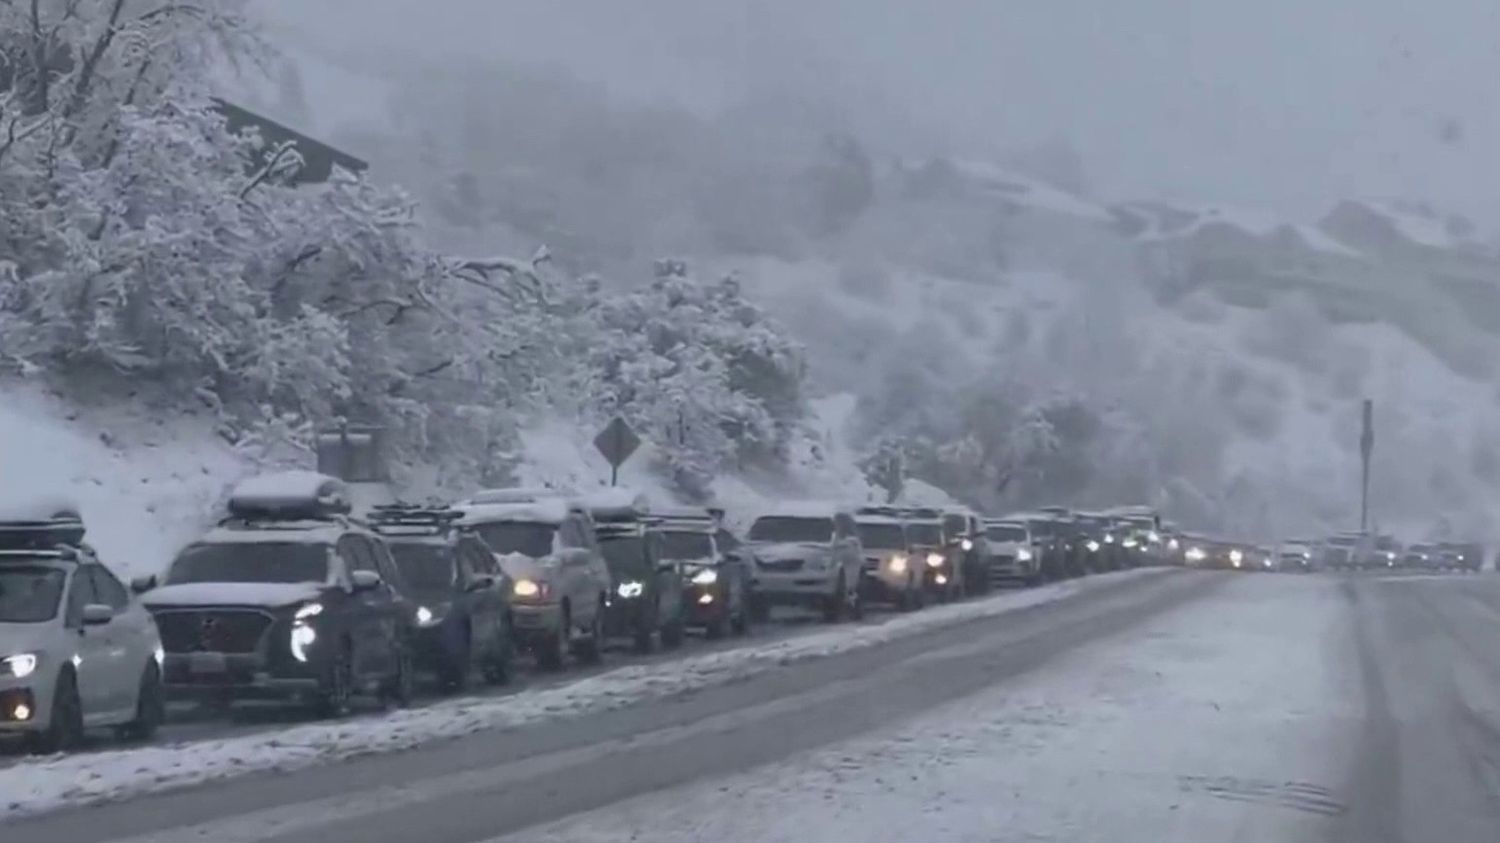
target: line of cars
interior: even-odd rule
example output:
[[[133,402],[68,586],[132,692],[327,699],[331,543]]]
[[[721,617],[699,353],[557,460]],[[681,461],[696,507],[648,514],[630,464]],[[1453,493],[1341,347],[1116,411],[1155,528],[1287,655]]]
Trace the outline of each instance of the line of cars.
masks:
[[[751,519],[742,535],[714,508],[657,507],[621,489],[571,496],[549,490],[495,489],[452,504],[379,506],[356,518],[345,482],[309,471],[252,478],[234,489],[222,520],[180,551],[161,574],[121,583],[89,548],[77,510],[58,505],[26,518],[0,518],[0,736],[23,736],[40,753],[76,746],[85,730],[112,727],[124,737],[148,739],[166,718],[169,702],[190,701],[215,709],[254,700],[300,703],[323,716],[341,716],[361,696],[397,708],[410,702],[420,683],[450,694],[511,681],[519,656],[545,670],[598,662],[613,643],[642,652],[680,647],[692,628],[711,639],[747,634],[778,606],[809,607],[830,623],[860,618],[870,603],[888,603],[908,612],[1008,584],[1028,584],[1139,564],[1164,547],[1159,519],[1149,512],[1075,513],[1061,508],[988,520],[967,509],[781,503]]]
[[[1393,570],[1439,572],[1478,572],[1483,565],[1483,547],[1477,543],[1444,541],[1403,544],[1390,535],[1343,532],[1321,539],[1290,539],[1271,545],[1183,533],[1174,539],[1176,547],[1170,561],[1190,567],[1231,570],[1292,572]]]

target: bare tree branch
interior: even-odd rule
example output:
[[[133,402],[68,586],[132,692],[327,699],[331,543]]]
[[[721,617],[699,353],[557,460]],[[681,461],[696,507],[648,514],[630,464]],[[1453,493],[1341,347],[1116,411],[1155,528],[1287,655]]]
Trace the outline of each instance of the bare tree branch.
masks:
[[[70,119],[82,108],[86,101],[100,62],[111,45],[118,31],[118,24],[127,0],[113,0],[108,15],[105,26],[85,58],[76,77],[71,97],[63,113],[64,117]]]
[[[294,141],[285,141],[277,146],[270,159],[252,178],[250,182],[240,191],[239,196],[241,200],[246,199],[254,189],[264,183],[274,175],[282,161],[296,152]]]

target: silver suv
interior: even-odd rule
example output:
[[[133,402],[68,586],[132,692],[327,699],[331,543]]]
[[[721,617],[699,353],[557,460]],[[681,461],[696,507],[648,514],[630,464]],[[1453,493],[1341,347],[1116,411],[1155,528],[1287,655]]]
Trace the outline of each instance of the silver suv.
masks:
[[[151,615],[83,541],[84,525],[72,508],[59,508],[38,517],[0,522],[0,736],[23,735],[34,752],[51,753],[76,747],[86,729],[113,726],[122,737],[144,739],[154,735],[164,716],[160,641]],[[150,587],[148,580],[135,584],[136,591]]]
[[[785,505],[756,519],[748,530],[747,541],[756,558],[753,582],[754,614],[764,617],[772,604],[818,608],[827,622],[863,617],[863,607],[860,596],[863,552],[853,514],[835,504]]]

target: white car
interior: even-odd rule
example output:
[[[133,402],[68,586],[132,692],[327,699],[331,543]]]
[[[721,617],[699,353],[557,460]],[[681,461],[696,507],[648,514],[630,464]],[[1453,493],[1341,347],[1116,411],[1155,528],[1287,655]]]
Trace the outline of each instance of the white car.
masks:
[[[102,564],[83,540],[83,524],[74,514],[63,511],[50,518],[0,522],[0,737],[23,736],[34,752],[51,753],[76,747],[86,729],[114,727],[122,737],[144,739],[154,735],[164,716],[160,640],[152,617],[135,596]],[[135,584],[136,592],[150,585],[145,581]]]

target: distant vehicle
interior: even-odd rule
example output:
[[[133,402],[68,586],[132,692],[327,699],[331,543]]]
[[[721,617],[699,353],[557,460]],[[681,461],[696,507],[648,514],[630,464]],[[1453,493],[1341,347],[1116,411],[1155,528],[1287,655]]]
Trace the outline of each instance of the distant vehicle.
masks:
[[[917,559],[900,509],[893,507],[863,507],[855,513],[856,525],[864,555],[862,584],[866,598],[871,601],[893,604],[904,612],[918,609],[926,602],[921,560]]]
[[[511,607],[515,640],[545,669],[561,669],[569,655],[591,664],[601,659],[612,576],[603,557],[589,513],[580,503],[551,491],[493,490],[454,507],[464,513],[459,525],[473,529],[498,559],[501,568],[511,580]]]
[[[1164,563],[1166,550],[1161,518],[1155,511],[1147,507],[1122,507],[1105,513],[1114,518],[1121,548],[1127,557],[1127,567],[1146,563]]]
[[[73,506],[48,502],[29,512],[6,513],[0,519],[0,737],[21,736],[33,752],[48,754],[76,748],[88,728],[112,727],[123,738],[146,739],[154,735],[165,714],[161,671],[162,654],[157,629],[147,611],[83,541],[84,526]],[[150,587],[150,580],[139,580],[131,585],[137,591]]]
[[[1483,547],[1477,543],[1455,542],[1445,542],[1439,543],[1444,567],[1448,569],[1466,572],[1477,572],[1482,569],[1483,561]]]
[[[1118,529],[1112,517],[1102,513],[1092,512],[1080,512],[1075,514],[1076,535],[1083,548],[1083,564],[1085,571],[1100,572],[1125,568],[1125,555],[1120,543],[1121,536],[1117,534]]]
[[[1378,535],[1373,538],[1365,567],[1393,569],[1397,567],[1404,553],[1402,546],[1394,537],[1387,535]]]
[[[947,554],[954,559],[954,568],[958,575],[960,595],[983,594],[989,590],[991,576],[988,565],[990,556],[982,521],[977,514],[963,507],[948,507],[943,510],[942,516]]]
[[[1009,518],[985,520],[985,529],[990,557],[990,571],[992,585],[997,587],[1013,583],[1036,586],[1042,579],[1041,557],[1043,553],[1041,542],[1034,538],[1027,518],[1014,516]]]
[[[1290,572],[1308,572],[1314,570],[1316,562],[1316,546],[1310,541],[1293,539],[1282,542],[1277,551],[1277,562],[1275,567],[1279,570]]]
[[[1323,558],[1323,567],[1335,570],[1351,569],[1358,566],[1364,537],[1356,533],[1342,533],[1329,537],[1324,541],[1322,550]]]
[[[746,542],[755,555],[754,596],[759,606],[792,605],[818,609],[827,623],[863,616],[860,588],[863,554],[853,513],[833,503],[782,504],[756,519],[747,531]]]
[[[1073,549],[1072,545],[1073,525],[1070,516],[1058,515],[1049,511],[1011,513],[1006,520],[1025,524],[1032,541],[1037,562],[1039,576],[1042,581],[1054,581],[1073,575]]]
[[[1441,547],[1434,543],[1415,543],[1410,545],[1405,549],[1400,563],[1400,567],[1417,570],[1436,571],[1443,569],[1443,556]]]
[[[939,510],[930,508],[906,508],[903,513],[907,536],[914,557],[920,561],[923,586],[928,598],[942,602],[958,599],[962,597],[961,560],[949,551],[949,539],[945,534],[942,514]]]
[[[514,651],[510,598],[511,583],[488,548],[472,529],[456,526],[463,513],[449,508],[391,505],[374,507],[369,518],[372,527],[384,538],[411,598],[417,603],[413,644],[417,670],[434,673],[445,690],[458,692],[467,688],[476,668],[489,684],[503,684],[510,680]]]
[[[1252,571],[1266,572],[1276,570],[1278,558],[1278,553],[1269,547],[1258,545],[1252,545],[1245,548],[1245,569]]]
[[[303,700],[327,716],[345,713],[354,694],[366,693],[400,706],[410,701],[413,676],[413,639],[417,606],[405,595],[400,574],[384,540],[366,525],[349,517],[350,504],[344,481],[310,472],[291,472],[252,478],[235,489],[228,504],[229,517],[179,553],[168,569],[162,585],[143,596],[159,627],[165,654],[164,673],[169,696],[226,705],[238,699]]]
[[[588,503],[601,549],[611,575],[611,589],[605,619],[605,631],[608,636],[630,638],[637,652],[646,653],[654,650],[658,641],[665,648],[672,649],[681,645],[685,629],[683,582],[678,562],[666,556],[664,539],[643,498],[620,503]]]
[[[709,639],[720,639],[731,633],[741,635],[749,633],[756,605],[753,599],[754,553],[723,525],[722,511],[697,508],[656,509],[657,527],[663,538],[663,557],[677,564],[682,581],[685,622],[690,626],[701,627]]]

